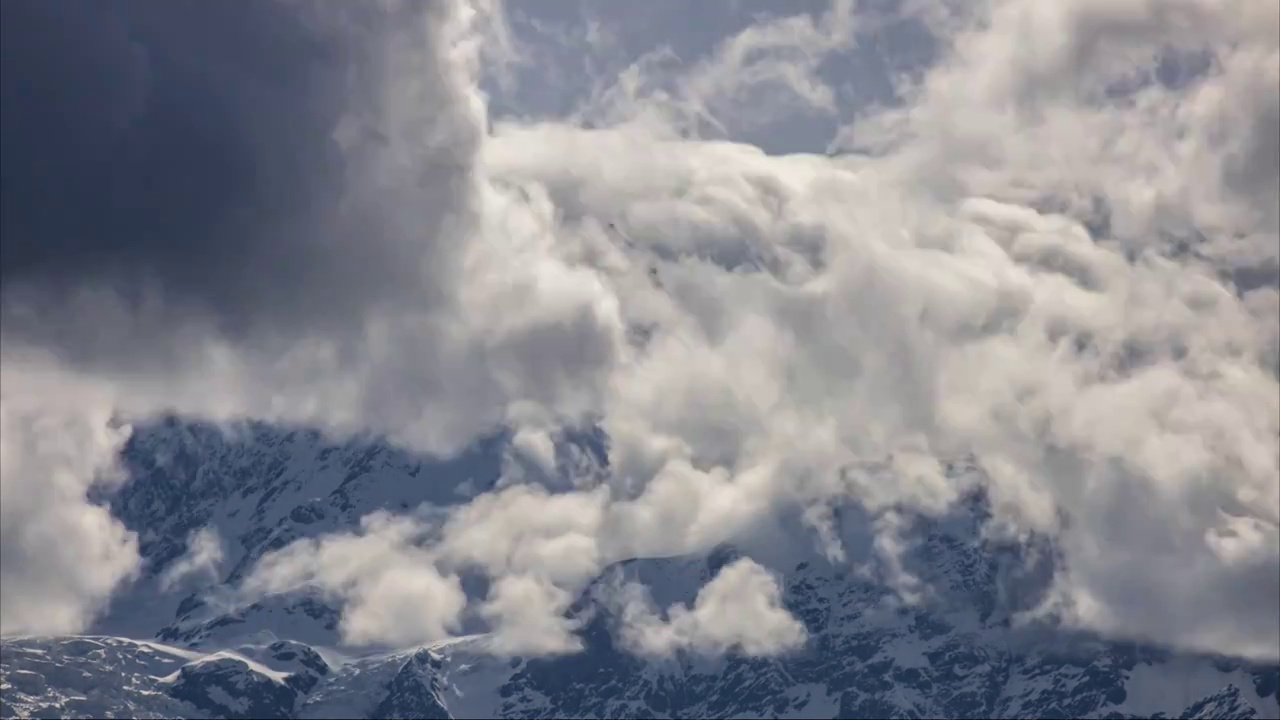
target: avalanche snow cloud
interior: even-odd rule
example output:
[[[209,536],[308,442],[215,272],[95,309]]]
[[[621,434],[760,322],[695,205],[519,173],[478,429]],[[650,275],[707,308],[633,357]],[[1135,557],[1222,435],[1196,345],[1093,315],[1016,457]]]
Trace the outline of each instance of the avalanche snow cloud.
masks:
[[[995,510],[989,532],[1052,537],[1062,560],[1039,614],[1088,631],[1272,660],[1280,657],[1280,197],[1280,4],[1247,0],[1098,0],[788,4],[792,16],[710,13],[694,32],[646,44],[635,28],[689,28],[686,4],[551,3],[542,19],[490,2],[42,3],[10,0],[3,7],[3,253],[0,257],[0,540],[0,626],[5,634],[79,629],[139,567],[135,539],[91,499],[110,489],[129,425],[163,413],[312,424],[334,433],[372,432],[428,453],[452,453],[497,426],[511,427],[528,468],[546,464],[556,429],[595,423],[609,436],[610,475],[555,487],[521,476],[452,510],[370,516],[357,530],[299,542],[266,558],[243,584],[246,594],[315,585],[344,602],[343,630],[350,642],[422,642],[457,632],[464,612],[478,612],[506,652],[571,652],[579,642],[564,612],[587,583],[618,559],[697,552],[760,535],[783,512],[798,512],[817,546],[836,562],[854,555],[831,523],[833,508],[853,502],[874,518],[872,549],[893,564],[899,512],[943,512],[964,490],[942,474],[946,459],[974,457]],[[689,606],[656,612],[639,588],[621,588],[625,639],[643,652],[783,652],[805,640],[782,606],[765,558],[728,565]],[[469,602],[458,577],[472,571],[489,576],[488,597]],[[928,591],[902,572],[891,580],[908,602]]]

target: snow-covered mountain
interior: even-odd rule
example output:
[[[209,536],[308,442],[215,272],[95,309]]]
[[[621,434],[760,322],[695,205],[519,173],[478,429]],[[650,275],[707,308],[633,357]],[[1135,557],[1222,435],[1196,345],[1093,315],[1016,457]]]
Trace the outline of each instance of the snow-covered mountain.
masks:
[[[507,657],[488,651],[490,640],[478,626],[474,634],[424,647],[361,655],[342,645],[337,632],[340,608],[320,592],[281,594],[234,604],[229,592],[263,554],[295,540],[354,525],[373,510],[406,511],[423,503],[454,504],[494,486],[502,474],[509,438],[499,434],[450,462],[428,460],[368,440],[333,445],[317,433],[252,425],[235,434],[172,419],[138,432],[124,453],[133,480],[109,500],[116,515],[140,536],[146,571],[86,636],[9,638],[0,645],[0,713],[5,717],[891,717],[1150,717],[1221,718],[1280,717],[1280,666],[1261,667],[1233,659],[1185,656],[1153,648],[1012,625],[1008,619],[1043,586],[1053,553],[1040,552],[1041,563],[1015,562],[1030,550],[981,540],[982,503],[976,500],[951,517],[916,522],[909,569],[934,589],[925,603],[904,607],[881,582],[816,553],[780,570],[785,606],[806,626],[810,639],[801,651],[769,659],[732,654],[713,657],[681,652],[663,660],[638,657],[619,647],[615,619],[599,594],[619,578],[638,580],[661,591],[663,602],[687,601],[738,552],[725,546],[705,556],[634,560],[609,568],[570,610],[583,619],[583,652],[557,657]],[[202,528],[215,528],[227,549],[220,577],[167,584],[164,580]],[[567,476],[602,472],[608,460],[601,437],[585,432],[558,438],[556,461]]]

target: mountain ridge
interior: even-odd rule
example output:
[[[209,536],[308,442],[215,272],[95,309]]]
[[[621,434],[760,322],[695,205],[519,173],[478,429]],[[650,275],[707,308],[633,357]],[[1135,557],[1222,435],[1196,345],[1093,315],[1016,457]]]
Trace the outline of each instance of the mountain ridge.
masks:
[[[1250,717],[1280,716],[1280,667],[1186,654],[1010,622],[1018,610],[1030,607],[1053,573],[1050,549],[1003,544],[981,537],[981,502],[949,515],[908,523],[916,541],[903,561],[933,591],[919,605],[906,605],[881,580],[817,553],[790,565],[774,562],[784,605],[809,635],[802,649],[770,658],[748,657],[736,650],[715,657],[680,648],[666,658],[640,657],[619,642],[619,622],[608,591],[628,581],[652,588],[659,607],[692,602],[700,587],[743,552],[727,545],[702,555],[627,560],[606,568],[567,611],[580,628],[581,652],[528,658],[495,653],[483,628],[452,640],[407,648],[358,651],[341,643],[341,605],[315,588],[244,599],[235,588],[262,555],[296,540],[350,527],[371,511],[410,512],[421,504],[457,504],[499,484],[512,459],[508,436],[498,434],[454,460],[425,459],[365,438],[333,444],[318,433],[254,425],[230,434],[218,428],[169,420],[139,430],[123,454],[131,479],[110,501],[114,514],[139,535],[145,570],[84,637],[7,638],[1,643],[4,717],[126,714],[141,717],[954,717]],[[222,572],[196,576],[163,591],[165,574],[187,553],[195,532],[214,527],[227,548]],[[590,433],[557,438],[557,472],[606,472],[607,445]]]

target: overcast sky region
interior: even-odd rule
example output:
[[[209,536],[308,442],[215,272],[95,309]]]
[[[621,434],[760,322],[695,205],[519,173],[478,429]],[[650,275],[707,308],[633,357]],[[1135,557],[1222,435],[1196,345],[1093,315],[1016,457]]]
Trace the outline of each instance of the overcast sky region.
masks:
[[[351,530],[281,548],[248,575],[246,594],[318,584],[343,601],[343,632],[351,643],[426,642],[458,633],[464,613],[480,613],[510,653],[572,652],[579,642],[563,611],[602,569],[621,559],[695,553],[752,536],[783,512],[800,512],[816,549],[838,562],[849,550],[829,527],[832,507],[853,504],[867,513],[874,551],[893,557],[896,512],[944,513],[962,491],[942,474],[947,459],[974,457],[994,507],[990,532],[1052,537],[1062,561],[1040,613],[1089,632],[1256,658],[1280,660],[1280,2],[1257,0],[883,0],[780,3],[761,0],[322,2],[3,1],[0,5],[0,186],[0,628],[5,634],[77,632],[139,571],[137,540],[89,497],[125,480],[115,462],[132,426],[167,412],[219,422],[252,419],[315,426],[335,435],[371,432],[423,453],[451,454],[505,425],[535,465],[559,428],[597,425],[609,438],[610,475],[560,488],[516,480],[438,515],[378,513]],[[641,653],[789,650],[805,640],[765,559],[730,563],[688,605],[661,612],[640,587],[620,588],[628,641]],[[458,578],[465,571],[490,577],[488,597],[468,599]],[[221,556],[216,537],[179,572],[202,573]],[[905,576],[893,582],[908,600],[918,585]]]

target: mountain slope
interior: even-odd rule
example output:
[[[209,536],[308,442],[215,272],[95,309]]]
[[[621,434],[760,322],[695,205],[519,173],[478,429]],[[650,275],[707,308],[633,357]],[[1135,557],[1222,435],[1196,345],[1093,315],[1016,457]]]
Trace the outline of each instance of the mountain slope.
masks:
[[[932,590],[917,606],[905,606],[881,579],[819,555],[777,564],[786,608],[804,625],[810,638],[801,650],[781,657],[705,656],[683,650],[664,658],[640,657],[621,647],[611,590],[628,581],[652,587],[658,606],[691,601],[703,585],[738,554],[725,546],[706,556],[632,560],[607,569],[570,610],[583,622],[583,652],[559,657],[504,657],[491,652],[484,632],[422,648],[372,653],[343,647],[337,631],[341,608],[320,592],[304,591],[239,602],[231,591],[258,557],[291,541],[354,525],[367,512],[457,502],[496,483],[508,458],[508,439],[498,435],[457,460],[437,462],[363,440],[333,445],[314,433],[252,425],[237,435],[173,420],[139,432],[124,454],[134,479],[111,502],[115,514],[140,535],[146,566],[143,576],[100,621],[93,637],[13,638],[0,643],[0,715],[17,716],[256,717],[1174,717],[1280,717],[1280,666],[1260,667],[1222,658],[1195,657],[1011,623],[1012,614],[1034,602],[1053,572],[1053,548],[994,543],[979,534],[986,510],[979,496],[947,517],[910,522],[904,565]],[[184,553],[194,530],[215,527],[227,547],[223,573],[168,585],[162,579]],[[608,457],[598,436],[561,436],[556,456],[566,474],[602,472]]]
[[[281,642],[202,653],[157,644],[109,637],[18,638],[5,641],[0,657],[0,695],[4,717],[424,717],[428,718],[513,717],[1039,717],[1183,717],[1203,720],[1276,716],[1275,693],[1263,698],[1264,683],[1274,681],[1274,672],[1180,670],[1166,663],[1119,658],[1114,651],[1068,661],[1043,655],[1001,656],[982,646],[945,642],[922,663],[889,654],[911,647],[911,641],[891,641],[866,660],[831,652],[816,653],[806,661],[784,662],[732,657],[721,660],[682,658],[666,663],[642,662],[613,650],[604,635],[590,633],[586,653],[558,659],[502,659],[485,652],[484,638],[470,638],[426,648],[326,661],[311,649]],[[1144,674],[1161,676],[1162,693],[1145,699],[1126,697]],[[1223,685],[1188,703],[1181,697],[1207,682]]]

